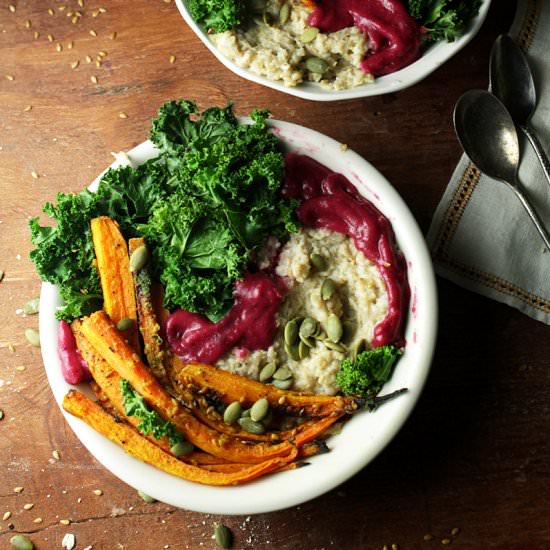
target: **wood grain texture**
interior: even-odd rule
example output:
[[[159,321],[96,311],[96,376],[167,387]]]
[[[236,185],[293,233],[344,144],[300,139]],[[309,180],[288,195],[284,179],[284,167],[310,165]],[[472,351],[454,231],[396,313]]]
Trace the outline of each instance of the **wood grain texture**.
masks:
[[[39,294],[39,280],[28,257],[30,246],[26,221],[60,191],[80,191],[111,161],[110,151],[126,150],[146,139],[150,121],[163,101],[177,97],[195,98],[202,108],[233,100],[237,114],[247,114],[252,108],[268,106],[276,118],[301,123],[346,143],[380,169],[403,195],[424,231],[461,152],[450,123],[453,104],[465,89],[487,86],[487,59],[493,39],[510,25],[515,3],[511,0],[494,2],[487,22],[473,42],[423,82],[407,90],[381,97],[327,104],[307,102],[244,81],[224,69],[185,26],[172,2],[157,0],[86,2],[83,9],[74,1],[1,0],[0,7],[0,267],[6,274],[0,285],[0,407],[6,415],[0,422],[0,546],[7,549],[12,533],[28,533],[39,550],[60,548],[64,533],[75,533],[79,550],[93,544],[93,549],[214,549],[212,523],[221,520],[235,532],[235,548],[291,550],[378,549],[397,543],[402,550],[440,548],[442,538],[452,538],[452,548],[541,549],[550,548],[550,408],[547,397],[550,380],[550,329],[504,306],[440,281],[440,335],[433,369],[420,403],[398,436],[375,461],[343,486],[315,500],[289,510],[249,517],[221,517],[184,511],[160,503],[148,505],[92,458],[63,420],[49,388],[38,349],[26,344],[24,329],[37,326],[38,319],[15,313],[27,300]],[[86,62],[86,54],[94,59],[101,49],[108,53],[101,67]],[[65,11],[81,9],[82,17],[74,26]],[[91,13],[102,4],[108,11],[94,18]],[[457,536],[449,536],[454,526],[461,529]],[[17,6],[15,14],[7,10],[10,2]]]

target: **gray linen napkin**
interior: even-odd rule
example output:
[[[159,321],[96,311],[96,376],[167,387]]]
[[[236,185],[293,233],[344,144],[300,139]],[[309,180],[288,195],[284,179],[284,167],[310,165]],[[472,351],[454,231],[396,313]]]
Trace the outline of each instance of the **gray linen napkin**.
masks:
[[[503,184],[481,174],[464,155],[455,170],[434,215],[427,237],[437,273],[461,286],[510,305],[538,320],[550,325],[550,254],[514,193]],[[531,122],[545,150],[550,151],[550,0],[518,0],[517,12],[510,34],[525,52],[533,73],[537,91],[538,105]],[[550,231],[550,187],[530,145],[520,133],[522,156],[519,178],[545,225]]]

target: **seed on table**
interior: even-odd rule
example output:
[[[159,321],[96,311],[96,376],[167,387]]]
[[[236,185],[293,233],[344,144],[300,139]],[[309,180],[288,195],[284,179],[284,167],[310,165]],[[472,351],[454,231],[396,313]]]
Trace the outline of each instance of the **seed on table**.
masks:
[[[29,29],[30,28],[32,27],[32,22],[30,20],[26,20],[25,23],[25,28]]]
[[[40,33],[38,31],[34,31],[33,35],[34,37],[34,39],[38,39],[40,37]]]
[[[24,490],[25,489],[21,486],[18,486],[14,488],[14,492],[19,494],[23,492]]]
[[[72,522],[68,519],[62,519],[58,522],[62,525],[66,525],[65,526],[70,524]]]
[[[37,524],[41,524],[43,522],[43,518],[39,517],[38,517],[33,520],[33,523]]]
[[[73,550],[76,544],[76,538],[74,534],[70,533],[66,533],[63,538],[62,541],[61,546],[66,550]]]
[[[5,273],[3,270],[0,270],[0,283],[3,280]]]
[[[277,368],[275,363],[274,362],[270,362],[265,365],[260,372],[259,376],[259,380],[260,382],[264,382],[272,378],[273,375],[276,369]]]
[[[123,112],[120,112],[118,116],[119,116],[119,118],[123,119],[127,119],[128,117],[127,113]]]
[[[11,3],[8,7],[10,12],[15,13],[16,11],[16,6],[12,4]]]
[[[309,27],[304,30],[304,31],[301,36],[300,39],[302,43],[309,43],[315,40],[315,39],[319,33],[320,32],[318,28],[314,27]]]
[[[241,415],[242,409],[241,405],[239,401],[235,401],[228,405],[224,412],[223,419],[225,424],[231,425],[238,421]]]
[[[2,521],[6,521],[11,517],[11,513],[10,511],[6,511],[3,515],[2,519],[4,520]]]
[[[79,64],[79,60],[75,60],[77,61],[73,61],[70,65],[71,69],[73,69],[73,70],[77,68],[78,68]]]
[[[100,56],[102,58],[107,56],[109,54],[106,51],[102,50],[98,52],[98,56]]]
[[[174,64],[176,60],[176,56],[172,55],[169,58],[169,60],[170,64]]]
[[[101,496],[103,495],[103,491],[100,489],[95,489],[94,491],[93,489],[93,494],[97,496]]]
[[[90,78],[90,80],[93,82],[91,83],[97,84],[98,82],[98,78],[94,75],[93,74]]]
[[[8,81],[14,81],[15,79],[14,75],[8,74],[6,75],[5,76]]]
[[[30,105],[26,106],[23,110],[25,112],[30,112],[32,109],[32,105]]]
[[[112,32],[110,36],[111,40],[115,40],[117,37],[117,32]]]
[[[74,45],[74,43],[75,42],[71,41],[67,44],[67,48],[69,49],[73,49]]]
[[[317,271],[321,272],[326,270],[327,268],[327,263],[324,257],[321,255],[317,253],[312,253],[310,256],[310,261],[314,268],[315,267]]]
[[[451,530],[451,535],[454,536],[458,535],[460,532],[460,528],[456,527]]]
[[[92,29],[92,30],[89,31],[89,34],[93,37],[97,37],[97,33],[96,31]]]
[[[34,504],[32,503],[28,503],[23,506],[23,509],[29,511],[27,510],[31,510],[34,506]]]
[[[143,501],[149,504],[151,504],[157,502],[157,500],[143,492],[139,490],[138,489],[138,494]]]
[[[269,403],[266,398],[262,398],[257,400],[251,408],[250,415],[251,419],[256,422],[260,422],[262,420],[266,417],[269,411]]]
[[[34,298],[25,303],[23,307],[23,312],[27,315],[33,315],[38,313],[39,311],[39,307],[40,299],[38,298]]]
[[[224,550],[231,548],[232,542],[233,537],[231,531],[224,525],[220,523],[215,525],[214,536],[216,543],[218,547]]]
[[[4,420],[3,419],[5,415],[3,410],[1,408],[0,411],[0,420]]]
[[[52,34],[48,34],[47,37],[47,38],[49,42],[53,42],[54,40],[54,36]]]
[[[54,14],[54,10],[51,8],[50,8],[47,10],[49,15],[53,16]]]
[[[34,550],[34,545],[30,539],[24,535],[20,534],[13,536],[10,540],[12,550]]]
[[[91,56],[87,55],[85,58],[85,59],[87,63],[91,63],[92,61],[92,60]]]
[[[441,544],[444,545],[448,545],[452,543],[451,539],[447,538],[445,538],[441,540]]]
[[[58,450],[54,450],[53,452],[52,450],[52,455],[55,460],[59,461],[61,458],[60,454]]]
[[[25,330],[25,336],[27,340],[31,345],[36,347],[40,347],[40,337],[38,331],[34,329],[30,328],[29,328]]]
[[[433,535],[428,533],[429,534],[425,534],[423,538],[425,542],[426,541],[430,541],[434,539],[434,537]]]
[[[63,48],[62,44],[58,43],[56,45],[56,50],[57,52],[61,52],[63,49]]]
[[[37,179],[39,178],[39,174],[35,171],[33,171],[35,170],[31,171],[31,176],[33,179]]]

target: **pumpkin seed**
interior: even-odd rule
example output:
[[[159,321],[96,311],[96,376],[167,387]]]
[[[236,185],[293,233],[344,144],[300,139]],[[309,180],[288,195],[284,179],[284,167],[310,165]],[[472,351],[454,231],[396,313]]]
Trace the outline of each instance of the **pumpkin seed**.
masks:
[[[33,315],[38,313],[39,311],[39,305],[40,299],[38,298],[34,298],[25,303],[23,307],[23,312],[27,315]]]
[[[137,492],[141,499],[145,502],[149,504],[151,504],[157,502],[157,500],[143,492],[139,490]]]
[[[349,343],[352,339],[357,329],[356,324],[352,321],[347,321],[347,320],[342,322],[343,328],[343,335],[341,341],[345,343]]]
[[[310,346],[304,343],[306,342],[302,341],[301,341],[298,347],[298,351],[299,353],[300,359],[303,359],[309,356],[310,348]]]
[[[190,442],[186,441],[180,441],[175,444],[171,446],[170,450],[173,455],[177,457],[185,456],[194,450],[194,446]]]
[[[250,408],[245,410],[241,412],[241,418],[249,418],[250,416]]]
[[[248,0],[248,6],[251,12],[257,14],[261,14],[263,13],[265,9],[267,4],[266,0]]]
[[[24,535],[19,534],[14,536],[10,539],[10,543],[13,550],[34,550],[34,545],[30,539]]]
[[[283,25],[289,20],[290,14],[290,7],[288,3],[286,3],[281,6],[279,14],[279,21],[281,25]]]
[[[296,361],[300,360],[298,349],[298,345],[288,345],[285,341],[284,347],[285,351],[290,358]]]
[[[317,340],[324,341],[327,337],[326,333],[322,330],[321,330],[312,336]]]
[[[266,11],[263,12],[262,17],[263,23],[268,26],[270,26],[273,24],[274,20],[274,19],[271,13],[266,10]]]
[[[333,312],[328,316],[326,328],[327,335],[330,340],[335,343],[339,341],[343,334],[343,327],[342,323],[338,317]]]
[[[281,367],[274,373],[273,378],[275,380],[286,380],[292,377],[292,373],[288,368],[284,367]]]
[[[322,74],[326,72],[329,67],[328,63],[324,60],[318,57],[310,57],[306,60],[305,65],[308,71],[318,74]]]
[[[40,347],[40,338],[39,333],[35,329],[29,328],[25,330],[25,336],[28,342],[32,345],[36,347]]]
[[[318,324],[316,320],[310,317],[306,317],[301,324],[299,330],[299,336],[302,337],[307,338],[313,335],[317,330]]]
[[[293,384],[293,378],[290,378],[286,380],[275,380],[272,382],[275,387],[282,390],[286,390],[290,388]]]
[[[325,301],[330,300],[334,294],[336,290],[336,284],[334,280],[330,278],[326,278],[322,283],[320,292],[321,294],[321,298]]]
[[[313,41],[317,36],[319,33],[319,29],[315,27],[309,27],[305,29],[300,38],[300,41],[305,44],[305,43],[309,43]]]
[[[250,412],[250,416],[253,421],[258,422],[262,421],[269,412],[269,403],[266,398],[262,398],[257,400],[251,408]]]
[[[259,422],[255,421],[251,418],[247,417],[241,417],[238,421],[241,427],[246,431],[250,433],[257,434],[263,434],[265,431],[265,427]]]
[[[321,255],[317,253],[312,253],[310,256],[310,261],[313,266],[317,271],[321,272],[326,270],[327,268],[327,263],[324,257]]]
[[[298,347],[303,344],[310,348],[314,347],[315,344],[313,338],[315,337],[314,336],[307,338],[301,335],[300,336],[300,341],[298,345]]]
[[[356,359],[359,354],[367,349],[367,344],[365,340],[366,339],[361,339],[357,342],[356,342],[352,349],[352,359]]]
[[[231,425],[238,421],[242,413],[242,409],[241,405],[239,401],[235,401],[228,405],[224,412],[223,419],[225,424]]]
[[[137,249],[133,251],[130,257],[130,271],[135,272],[141,270],[147,263],[149,259],[149,253],[148,248],[144,245],[140,245]]]
[[[223,524],[220,523],[215,525],[214,537],[216,542],[219,547],[224,550],[228,550],[231,546],[233,537],[231,531]]]
[[[342,344],[333,342],[329,339],[327,339],[323,341],[324,345],[329,349],[343,353],[347,352],[346,351],[346,348]]]
[[[275,363],[274,362],[270,362],[265,365],[260,372],[259,377],[259,381],[261,382],[265,382],[270,379],[271,379],[274,373],[277,368]]]
[[[296,318],[291,320],[285,325],[284,334],[284,339],[287,344],[291,346],[297,342],[299,331],[299,326],[298,319]]]
[[[116,326],[119,331],[125,331],[131,329],[134,325],[134,320],[130,318],[125,318],[120,320],[119,320]]]

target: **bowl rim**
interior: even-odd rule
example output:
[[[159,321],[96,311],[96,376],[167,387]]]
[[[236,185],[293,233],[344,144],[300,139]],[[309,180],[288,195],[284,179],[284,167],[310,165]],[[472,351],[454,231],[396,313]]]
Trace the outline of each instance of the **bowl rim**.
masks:
[[[254,83],[262,85],[299,98],[315,101],[334,101],[354,99],[374,96],[397,92],[414,85],[428,76],[462,49],[474,38],[485,20],[492,0],[483,0],[477,16],[473,18],[465,32],[453,42],[444,42],[440,41],[430,46],[418,60],[404,68],[394,73],[376,78],[374,82],[365,84],[351,89],[334,91],[325,89],[315,82],[305,82],[295,87],[286,86],[280,82],[255,74],[249,70],[241,67],[221,53],[212,42],[208,36],[193,19],[186,6],[184,0],[175,0],[176,5],[182,17],[186,23],[214,56],[228,69],[239,76]]]
[[[269,124],[273,132],[280,137],[285,148],[309,155],[333,169],[337,168],[391,220],[399,245],[408,260],[411,289],[411,302],[406,332],[407,348],[391,380],[386,384],[384,393],[398,389],[406,381],[409,391],[372,413],[363,412],[348,420],[340,433],[330,437],[331,452],[311,458],[309,467],[278,473],[241,486],[231,487],[212,487],[181,480],[133,458],[80,420],[65,412],[61,405],[64,394],[72,387],[63,380],[57,356],[57,323],[53,317],[60,300],[56,287],[48,283],[42,284],[39,320],[42,356],[50,386],[66,420],[80,441],[102,465],[125,483],[167,504],[199,512],[231,515],[265,513],[301,504],[334,488],[354,475],[376,457],[396,435],[413,409],[426,382],[434,351],[437,327],[437,298],[434,272],[427,246],[413,216],[395,189],[370,163],[351,150],[344,150],[340,143],[316,131],[291,123],[270,119]],[[156,155],[152,142],[145,141],[127,153],[138,164]],[[85,384],[76,388],[86,392]],[[90,187],[97,183],[104,171]]]

